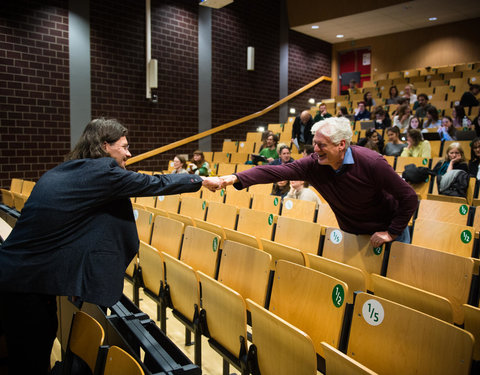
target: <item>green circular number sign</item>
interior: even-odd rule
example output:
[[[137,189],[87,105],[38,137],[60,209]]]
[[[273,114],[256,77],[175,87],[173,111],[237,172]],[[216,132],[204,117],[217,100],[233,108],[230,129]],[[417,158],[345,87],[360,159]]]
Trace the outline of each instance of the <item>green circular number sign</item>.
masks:
[[[470,242],[472,239],[472,235],[470,231],[468,230],[463,230],[461,234],[461,241],[466,244]]]
[[[464,204],[465,205],[461,205],[459,209],[460,214],[462,215],[466,215],[468,212],[468,206]]]
[[[342,285],[338,284],[333,288],[332,295],[332,299],[334,306],[338,308],[342,306],[344,301],[345,295],[344,289]]]
[[[203,201],[202,206],[202,210],[205,210],[206,205],[206,201]]]
[[[423,165],[427,165],[428,161],[429,160],[425,158],[425,159],[422,160],[422,163]]]
[[[273,224],[273,214],[270,214],[268,218],[268,224],[271,225]]]
[[[279,199],[277,198],[275,198],[273,204],[274,202],[274,206],[277,206],[279,201]]]
[[[218,248],[218,239],[215,237],[213,240],[212,248],[213,252],[216,252]]]
[[[223,188],[220,192],[220,196],[223,197],[224,193],[224,192]]]
[[[373,248],[373,251],[375,255],[380,255],[382,252],[382,246],[378,247]]]

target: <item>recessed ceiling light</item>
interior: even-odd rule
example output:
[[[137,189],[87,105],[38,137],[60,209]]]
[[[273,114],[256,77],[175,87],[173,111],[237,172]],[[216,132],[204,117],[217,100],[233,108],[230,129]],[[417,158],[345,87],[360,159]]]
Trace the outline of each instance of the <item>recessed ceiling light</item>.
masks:
[[[342,38],[345,36],[342,34],[337,34],[336,37],[338,38]]]
[[[320,27],[318,25],[314,25],[310,28],[314,29],[318,29]]]
[[[437,17],[431,17],[427,20],[432,21],[436,21],[437,19]]]

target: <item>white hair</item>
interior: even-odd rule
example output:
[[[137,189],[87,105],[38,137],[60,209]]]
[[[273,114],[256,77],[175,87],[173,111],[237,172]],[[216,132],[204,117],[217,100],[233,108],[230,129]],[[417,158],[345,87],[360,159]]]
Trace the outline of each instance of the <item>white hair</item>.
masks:
[[[317,131],[324,136],[330,138],[333,144],[337,144],[344,140],[345,140],[346,146],[349,147],[353,134],[351,127],[350,122],[347,118],[343,117],[331,117],[324,120],[318,122],[313,125],[311,130],[314,135]]]

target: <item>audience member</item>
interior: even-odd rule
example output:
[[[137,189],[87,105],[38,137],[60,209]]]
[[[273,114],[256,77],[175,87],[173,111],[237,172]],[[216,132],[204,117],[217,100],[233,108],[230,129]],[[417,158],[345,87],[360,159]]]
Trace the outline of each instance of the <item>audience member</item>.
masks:
[[[268,164],[273,165],[279,165],[293,162],[294,160],[291,156],[291,152],[290,148],[286,145],[285,144],[281,144],[278,148],[278,150],[279,158],[278,158]]]
[[[267,146],[267,139],[269,136],[274,134],[273,131],[269,130],[265,130],[262,134],[261,140],[262,142],[262,144],[259,150],[260,151]]]
[[[473,121],[472,124],[476,133],[477,137],[480,137],[480,109],[479,111],[479,115],[476,116]]]
[[[479,106],[479,101],[476,97],[480,92],[480,85],[476,84],[472,84],[474,85],[470,85],[469,91],[465,92],[462,96],[460,101],[460,105],[463,107],[468,107]]]
[[[411,117],[414,117],[411,114],[411,110],[408,104],[403,104],[397,109],[397,113],[395,116],[393,120],[393,126],[397,126],[400,130],[402,132],[407,128],[410,121]]]
[[[480,180],[480,170],[479,166],[480,162],[480,138],[478,137],[474,139],[473,139],[471,143],[471,157],[469,163],[468,162],[469,174],[473,177],[474,177],[478,180]]]
[[[396,104],[399,98],[399,92],[396,86],[394,85],[395,86],[391,86],[389,90],[389,98],[386,99],[386,103],[387,105]]]
[[[131,156],[127,139],[127,129],[116,120],[99,118],[91,121],[86,127],[77,144],[67,157],[65,162],[48,171],[39,179],[23,209],[20,218],[0,249],[0,331],[4,335],[8,358],[2,358],[8,374],[49,374],[51,349],[57,333],[57,296],[71,296],[75,301],[92,303],[109,308],[121,298],[124,283],[124,277],[127,266],[138,251],[139,241],[130,197],[185,193],[197,191],[202,185],[210,189],[219,189],[220,178],[203,178],[193,175],[148,175],[125,170],[126,162]]]
[[[350,95],[353,94],[357,94],[358,90],[358,88],[357,83],[355,79],[351,79],[349,83],[349,90],[348,90]]]
[[[313,123],[323,120],[332,116],[331,114],[327,112],[327,107],[325,103],[321,103],[319,106],[319,109],[313,121]]]
[[[422,133],[429,132],[425,129],[422,129],[422,123],[420,119],[416,116],[412,116],[410,119],[409,124],[406,130],[407,133],[410,129],[421,129]]]
[[[392,111],[392,115],[393,117],[398,114],[399,108],[406,104],[407,106],[408,104],[409,106],[408,99],[401,97],[399,97],[397,101],[397,106],[393,112]]]
[[[428,102],[428,100],[429,100],[427,95],[423,93],[422,93],[418,95],[417,100],[413,106],[413,110],[415,110],[415,115],[419,117],[420,118],[426,117],[427,113],[427,109],[431,106]]]
[[[370,91],[366,91],[363,97],[364,99],[365,105],[370,111],[372,106],[373,108],[376,104],[375,100],[374,100],[371,92]]]
[[[427,109],[426,114],[426,120],[424,120],[423,127],[425,129],[432,128],[437,129],[442,126],[442,122],[439,118],[439,114],[437,108],[433,106],[429,106]]]
[[[176,155],[173,160],[173,171],[170,173],[175,174],[184,174],[189,172],[186,169],[186,161],[184,157],[180,155]]]
[[[322,202],[317,194],[312,190],[307,186],[309,186],[308,182],[292,180],[290,183],[290,190],[287,195],[286,198],[296,199],[300,200],[316,202],[316,208],[320,204],[322,204]]]
[[[377,129],[385,129],[391,127],[391,120],[386,111],[380,106],[379,106],[375,108],[374,115],[374,127]]]
[[[313,145],[305,145],[302,155],[304,157],[305,157],[313,153],[314,152],[314,148]]]
[[[284,198],[288,193],[290,189],[290,183],[287,179],[282,181],[277,181],[277,182],[273,184],[272,189],[271,195],[278,196],[282,198]]]
[[[349,116],[349,114],[347,108],[348,107],[342,106],[341,106],[337,112],[337,117],[344,117]]]
[[[354,120],[356,121],[365,120],[370,120],[371,116],[371,113],[367,110],[365,106],[365,102],[361,101],[359,103],[358,101],[358,106],[355,112]]]
[[[260,155],[266,158],[269,163],[273,162],[275,159],[279,158],[279,155],[277,151],[278,137],[274,134],[272,133],[267,137],[266,142],[266,147],[265,147],[260,151],[259,155]]]
[[[407,99],[408,99],[409,103],[413,105],[417,100],[417,97],[415,93],[414,92],[414,88],[412,84],[407,84],[404,89],[404,92],[403,97]]]
[[[315,153],[292,163],[279,166],[261,166],[221,178],[224,182],[223,186],[233,185],[239,190],[254,184],[273,182],[286,179],[308,181],[322,196],[329,204],[336,216],[340,229],[349,233],[371,235],[370,241],[375,248],[395,239],[401,241],[409,242],[408,222],[418,205],[418,199],[415,192],[391,167],[381,155],[359,146],[349,146],[353,135],[349,120],[333,117],[315,124],[311,129],[315,134],[314,141]]]
[[[192,174],[196,174],[202,176],[208,176],[210,172],[210,168],[209,164],[205,159],[205,157],[202,151],[198,150],[197,150],[193,152],[192,158],[189,165],[187,169],[188,173]]]
[[[444,159],[437,162],[433,169],[436,175],[442,176],[451,170],[459,169],[463,170],[468,173],[469,172],[464,153],[463,149],[459,142],[454,142],[449,145],[446,151]]]
[[[456,129],[453,125],[452,119],[448,116],[444,116],[442,120],[441,125],[438,130],[438,132],[440,135],[442,141],[449,141],[456,140]]]
[[[304,144],[312,144],[313,137],[311,133],[311,129],[313,125],[312,117],[309,111],[305,110],[300,115],[295,118],[292,129],[292,143],[297,144],[299,148],[300,153],[303,149]]]
[[[470,127],[471,123],[471,121],[466,115],[464,107],[460,105],[455,105],[452,110],[452,122],[454,127],[464,127],[463,120],[465,119],[467,128],[468,127]]]
[[[403,150],[407,145],[407,144],[401,141],[400,136],[400,131],[398,127],[394,126],[387,129],[388,142],[383,150],[383,154],[389,156],[400,156]]]
[[[423,140],[422,132],[418,129],[410,129],[407,133],[407,147],[404,148],[400,156],[417,157],[431,158],[431,148],[430,144],[427,140]]]
[[[384,141],[378,132],[373,128],[366,130],[366,136],[359,141],[357,145],[365,147],[368,145],[367,149],[368,148],[369,148],[380,153],[382,149],[383,151]]]

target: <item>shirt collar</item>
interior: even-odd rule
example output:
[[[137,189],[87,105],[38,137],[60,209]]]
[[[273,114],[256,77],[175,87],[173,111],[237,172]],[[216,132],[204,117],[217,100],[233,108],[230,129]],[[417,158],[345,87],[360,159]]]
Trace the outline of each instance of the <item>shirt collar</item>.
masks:
[[[350,164],[354,164],[354,161],[351,148],[349,146],[346,151],[342,162],[342,166],[334,172],[338,173],[344,170],[345,166]]]

